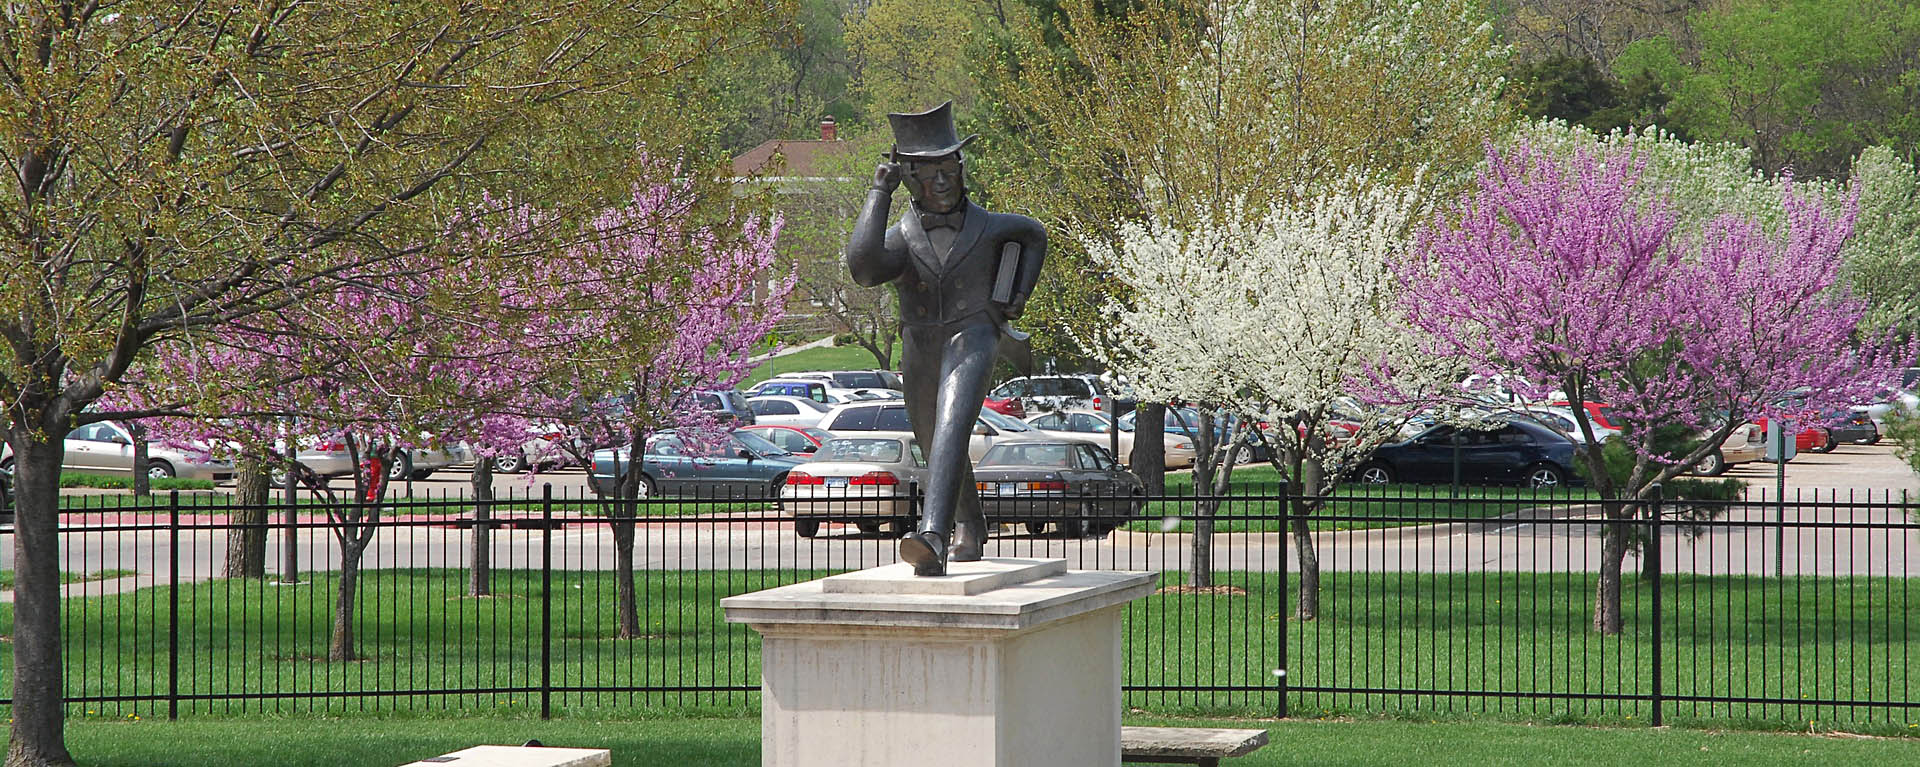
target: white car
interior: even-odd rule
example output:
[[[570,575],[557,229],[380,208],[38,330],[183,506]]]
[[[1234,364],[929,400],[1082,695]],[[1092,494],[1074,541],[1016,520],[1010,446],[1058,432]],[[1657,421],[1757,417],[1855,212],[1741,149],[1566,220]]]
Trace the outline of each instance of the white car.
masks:
[[[410,477],[417,480],[426,478],[438,470],[473,460],[473,451],[462,442],[437,449],[413,449],[403,452],[399,458],[386,468],[388,481],[400,481]],[[347,476],[355,470],[344,439],[327,438],[316,441],[300,450],[296,460],[315,474],[324,477]],[[276,469],[271,476],[275,484],[280,484],[284,474]]]
[[[133,473],[133,438],[124,425],[114,422],[97,422],[74,429],[64,438],[63,472],[130,477]],[[145,472],[150,478],[168,478],[203,479],[217,482],[231,480],[235,471],[231,463],[170,448],[155,442],[148,442]],[[10,446],[0,446],[0,469],[12,470],[14,462]]]
[[[832,408],[828,405],[808,398],[780,395],[766,395],[747,398],[747,406],[755,415],[757,425],[780,425],[800,427],[815,427]]]
[[[912,437],[912,429],[904,402],[896,400],[854,402],[836,406],[818,425],[838,437],[875,436]],[[969,460],[978,461],[996,442],[1040,438],[1043,433],[1023,422],[993,411],[982,408],[969,442]]]
[[[883,526],[892,538],[905,533],[913,517],[910,489],[913,485],[926,486],[928,470],[924,453],[912,437],[877,435],[833,438],[824,443],[811,460],[790,470],[781,491],[781,509],[793,517],[798,536],[815,537],[822,522],[850,522],[869,534],[880,532]]]
[[[1027,418],[1025,422],[1051,437],[1085,442],[1105,448],[1110,447],[1111,415],[1099,411],[1071,409],[1039,414]],[[1193,465],[1196,455],[1192,439],[1175,433],[1163,432],[1163,449],[1164,461],[1167,468],[1185,468]],[[1123,460],[1132,454],[1136,431],[1131,424],[1122,422],[1119,437],[1120,456]]]

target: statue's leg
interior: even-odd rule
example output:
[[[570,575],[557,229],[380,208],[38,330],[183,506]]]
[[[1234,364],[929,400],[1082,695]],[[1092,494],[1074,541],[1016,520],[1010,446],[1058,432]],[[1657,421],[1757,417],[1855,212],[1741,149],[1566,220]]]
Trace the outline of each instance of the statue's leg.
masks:
[[[935,438],[953,440],[948,445],[966,457],[955,463],[959,468],[954,481],[954,533],[951,557],[956,561],[974,561],[980,559],[986,536],[986,529],[968,450],[974,424],[977,420],[989,384],[999,337],[998,329],[989,323],[969,326],[949,338],[942,362],[939,410],[943,418],[936,417],[936,425],[948,422],[963,423],[957,434],[937,434]]]

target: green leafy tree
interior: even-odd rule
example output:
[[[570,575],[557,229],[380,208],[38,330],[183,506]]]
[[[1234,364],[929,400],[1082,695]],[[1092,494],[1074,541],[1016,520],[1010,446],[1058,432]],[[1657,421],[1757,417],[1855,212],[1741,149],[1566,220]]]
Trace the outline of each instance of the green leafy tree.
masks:
[[[379,272],[507,209],[482,191],[494,185],[547,212],[551,232],[562,232],[626,190],[638,143],[675,147],[692,123],[671,108],[710,55],[729,46],[734,31],[762,29],[781,6],[713,0],[449,3],[342,0],[327,3],[134,1],[112,4],[25,0],[0,5],[0,157],[12,182],[0,186],[0,337],[1,428],[16,457],[15,593],[12,658],[13,707],[6,767],[66,766],[58,570],[58,481],[62,436],[81,424],[147,414],[93,408],[159,345],[246,324],[265,313],[291,311],[339,285],[340,274]]]

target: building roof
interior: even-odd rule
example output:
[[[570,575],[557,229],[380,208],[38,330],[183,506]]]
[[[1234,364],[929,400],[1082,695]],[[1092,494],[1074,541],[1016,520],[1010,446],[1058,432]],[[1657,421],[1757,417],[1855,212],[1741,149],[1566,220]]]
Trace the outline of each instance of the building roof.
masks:
[[[791,178],[819,178],[828,175],[825,169],[833,160],[851,150],[855,142],[811,140],[769,140],[733,159],[734,174],[739,177],[772,170],[776,154],[784,158],[785,166],[777,171],[779,176]]]

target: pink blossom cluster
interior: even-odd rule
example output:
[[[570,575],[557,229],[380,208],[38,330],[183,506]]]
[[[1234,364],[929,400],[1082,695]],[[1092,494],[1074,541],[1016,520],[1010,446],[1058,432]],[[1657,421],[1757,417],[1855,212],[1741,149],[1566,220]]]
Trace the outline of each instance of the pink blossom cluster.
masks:
[[[1840,249],[1852,232],[1853,200],[1831,207],[1785,178],[1778,185],[1789,215],[1771,230],[1755,217],[1728,212],[1699,231],[1681,231],[1669,200],[1640,184],[1643,165],[1629,146],[1608,153],[1582,152],[1563,159],[1524,145],[1507,153],[1489,147],[1486,167],[1450,212],[1422,231],[1414,254],[1399,270],[1412,287],[1403,304],[1413,325],[1432,335],[1436,353],[1461,360],[1479,374],[1499,375],[1524,398],[1537,401],[1555,390],[1572,399],[1609,403],[1630,426],[1628,440],[1646,440],[1653,427],[1679,422],[1706,432],[1755,419],[1831,412],[1866,400],[1894,379],[1894,367],[1916,351],[1858,335],[1866,307],[1839,282]]]

